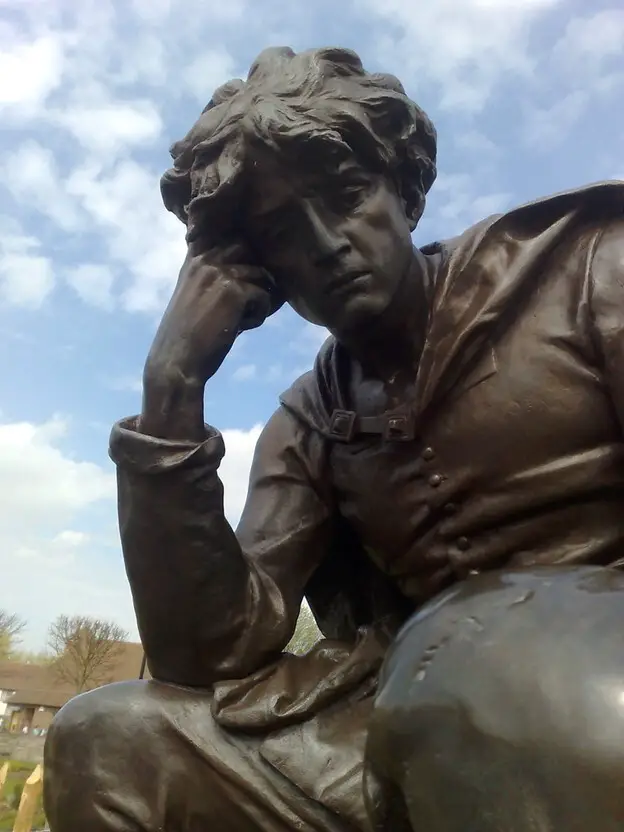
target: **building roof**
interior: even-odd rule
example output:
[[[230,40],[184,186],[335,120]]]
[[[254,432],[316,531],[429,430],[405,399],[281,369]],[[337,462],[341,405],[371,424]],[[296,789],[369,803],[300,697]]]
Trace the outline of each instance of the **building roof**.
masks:
[[[36,708],[41,707],[56,709],[60,709],[75,694],[72,692],[62,691],[58,691],[51,689],[20,689],[7,696],[6,701],[8,705],[19,705],[25,707],[32,707]]]
[[[77,693],[75,689],[70,683],[59,679],[50,665],[4,661],[0,661],[0,691],[4,692],[3,699],[7,704],[34,707],[60,708]],[[107,675],[106,683],[135,679],[139,677],[143,656],[143,649],[141,643],[123,643],[124,649]],[[147,670],[144,677],[149,678]]]

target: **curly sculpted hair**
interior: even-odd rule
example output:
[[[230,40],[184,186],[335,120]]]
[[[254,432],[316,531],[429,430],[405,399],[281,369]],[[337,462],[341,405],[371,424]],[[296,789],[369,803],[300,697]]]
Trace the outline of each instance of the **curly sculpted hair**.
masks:
[[[296,165],[298,151],[313,144],[322,146],[331,172],[330,159],[353,153],[360,163],[392,177],[404,201],[406,215],[413,229],[423,213],[426,195],[436,176],[436,130],[426,114],[407,96],[400,81],[392,75],[365,72],[358,54],[343,48],[322,48],[296,53],[288,47],[263,50],[250,69],[247,81],[233,80],[218,88],[201,116],[186,136],[171,147],[174,165],[161,179],[161,191],[165,207],[186,224],[188,242],[206,235],[217,238],[227,219],[236,216],[243,188],[246,150],[257,143],[278,151]]]

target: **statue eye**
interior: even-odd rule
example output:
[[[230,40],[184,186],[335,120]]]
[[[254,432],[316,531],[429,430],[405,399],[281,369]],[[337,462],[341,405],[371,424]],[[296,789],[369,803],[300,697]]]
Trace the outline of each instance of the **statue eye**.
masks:
[[[340,195],[343,205],[350,207],[355,207],[361,203],[366,196],[369,190],[368,183],[356,181],[352,181],[344,185],[341,190]]]

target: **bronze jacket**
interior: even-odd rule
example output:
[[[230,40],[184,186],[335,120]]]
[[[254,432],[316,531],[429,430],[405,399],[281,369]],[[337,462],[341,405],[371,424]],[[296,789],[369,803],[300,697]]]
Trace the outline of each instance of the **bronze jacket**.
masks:
[[[449,244],[422,250],[434,278],[428,333],[416,381],[416,396],[398,413],[361,416],[350,403],[360,370],[340,345],[330,340],[321,351],[314,370],[295,383],[264,430],[255,453],[247,502],[235,535],[225,519],[217,470],[224,451],[221,435],[210,427],[201,445],[167,442],[137,433],[132,418],[113,427],[110,452],[118,467],[120,528],[127,571],[151,671],[156,678],[198,686],[260,674],[276,660],[294,629],[301,600],[306,593],[327,636],[353,639],[358,626],[384,621],[391,632],[410,611],[445,586],[476,571],[510,565],[544,563],[613,563],[624,557],[624,183],[605,183],[533,203],[479,224]],[[356,651],[341,653],[350,683],[362,681]],[[336,647],[320,647],[317,656],[330,676]]]

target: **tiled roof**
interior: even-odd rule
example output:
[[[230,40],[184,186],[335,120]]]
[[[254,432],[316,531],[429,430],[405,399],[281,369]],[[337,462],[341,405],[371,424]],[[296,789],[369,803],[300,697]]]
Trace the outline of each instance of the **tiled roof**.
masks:
[[[59,679],[49,665],[0,661],[0,691],[4,691],[3,698],[8,704],[17,704],[33,707],[46,707],[59,708],[77,693],[72,685]],[[106,682],[115,682],[135,679],[139,677],[143,653],[142,645],[137,643],[125,643],[123,651],[112,670],[108,673]],[[147,671],[145,675],[149,679]]]

